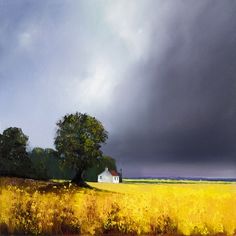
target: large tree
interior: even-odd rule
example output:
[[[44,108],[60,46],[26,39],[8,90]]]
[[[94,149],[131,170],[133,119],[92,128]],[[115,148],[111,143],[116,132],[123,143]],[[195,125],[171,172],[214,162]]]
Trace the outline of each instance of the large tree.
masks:
[[[25,177],[29,175],[29,172],[31,168],[31,163],[28,154],[26,150],[28,139],[28,138],[23,132],[20,128],[12,127],[11,127],[4,130],[2,135],[0,135],[0,174],[5,175],[10,175],[14,176]]]
[[[97,119],[86,114],[78,113],[67,115],[57,122],[58,129],[56,133],[55,145],[60,157],[64,163],[66,165],[76,172],[75,176],[71,181],[79,185],[85,186],[83,178],[83,174],[85,170],[92,166],[94,162],[98,158],[102,156],[101,145],[107,140],[108,134],[101,122],[97,120]]]

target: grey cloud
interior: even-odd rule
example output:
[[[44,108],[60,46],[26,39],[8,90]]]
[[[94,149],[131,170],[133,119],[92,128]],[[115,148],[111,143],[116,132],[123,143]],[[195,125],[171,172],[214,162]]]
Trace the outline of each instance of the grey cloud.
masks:
[[[231,1],[221,2],[223,1],[175,2],[166,1],[170,9],[176,8],[167,17],[168,24],[166,30],[168,41],[162,44],[165,52],[160,58],[158,54],[158,41],[163,37],[156,26],[158,14],[152,22],[152,34],[148,51],[145,60],[138,62],[127,74],[127,78],[131,81],[121,86],[117,93],[117,103],[122,113],[123,121],[120,126],[121,131],[119,138],[115,137],[111,146],[121,161],[137,162],[144,166],[146,162],[157,163],[180,163],[211,162],[224,163],[235,161],[236,113],[235,107],[236,95],[236,63],[236,37],[235,33],[236,23],[234,12],[236,8],[235,2]],[[151,7],[148,14],[155,12],[155,8]]]

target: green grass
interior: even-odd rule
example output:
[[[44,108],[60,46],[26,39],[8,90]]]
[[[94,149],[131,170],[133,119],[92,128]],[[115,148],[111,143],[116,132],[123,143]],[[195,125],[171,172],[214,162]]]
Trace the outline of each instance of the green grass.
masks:
[[[142,184],[197,184],[201,183],[208,184],[235,184],[236,182],[223,181],[219,181],[199,180],[182,180],[164,179],[130,179],[127,178],[123,179],[124,184],[125,183]]]

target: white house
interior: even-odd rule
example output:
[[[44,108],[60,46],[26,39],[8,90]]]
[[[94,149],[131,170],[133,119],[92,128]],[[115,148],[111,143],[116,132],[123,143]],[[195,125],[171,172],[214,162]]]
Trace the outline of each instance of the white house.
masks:
[[[113,170],[111,171],[108,170],[108,168],[105,168],[105,169],[102,173],[98,175],[98,182],[114,183],[119,183],[119,176],[117,172]]]

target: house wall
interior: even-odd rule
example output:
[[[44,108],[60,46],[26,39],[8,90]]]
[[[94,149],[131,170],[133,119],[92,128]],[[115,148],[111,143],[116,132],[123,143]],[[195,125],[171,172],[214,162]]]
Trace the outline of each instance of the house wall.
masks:
[[[104,172],[103,172],[99,175],[98,176],[98,182],[102,182],[113,183],[119,183],[119,176],[112,176],[112,175],[108,170],[108,168],[106,168]]]
[[[114,177],[110,174],[104,173],[100,173],[102,174],[98,175],[98,182],[108,182],[112,183],[113,182],[113,178],[111,177]]]
[[[119,183],[119,176],[113,176],[113,183]]]

